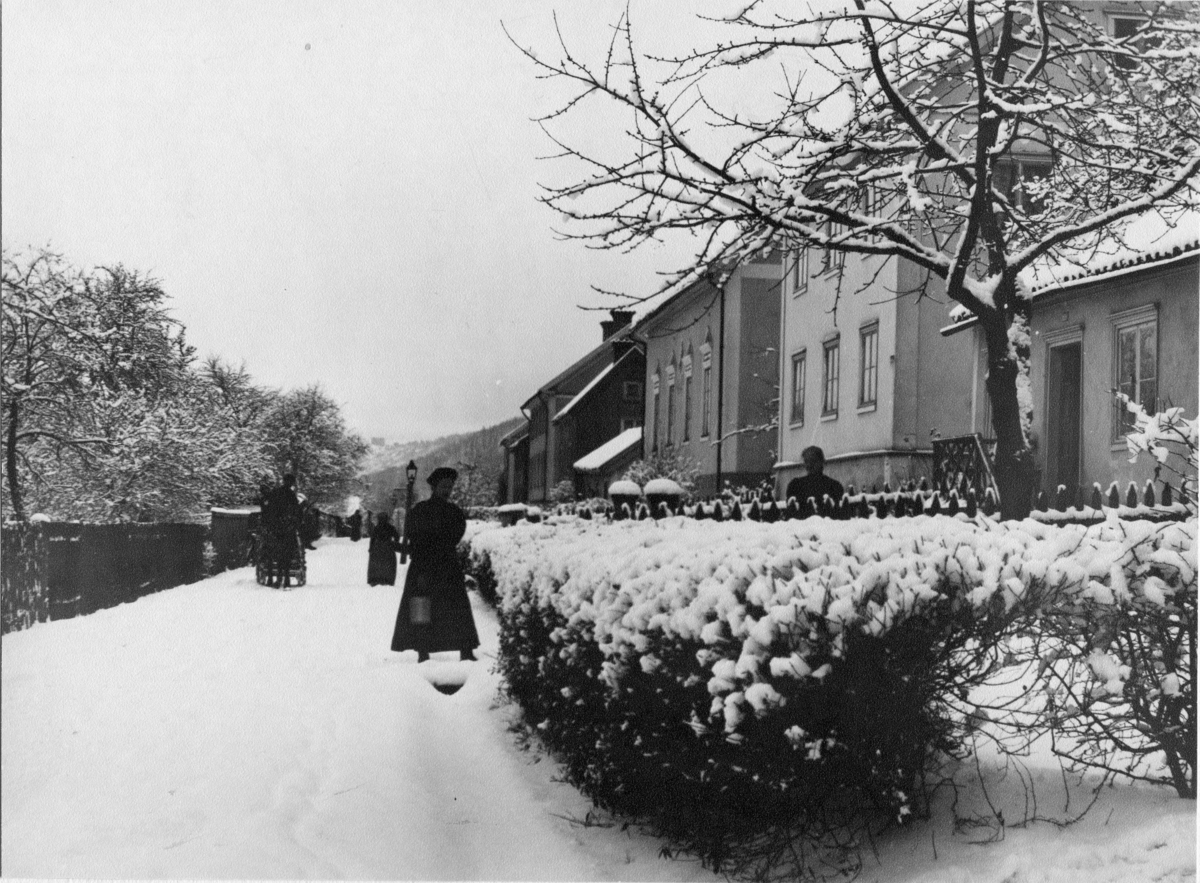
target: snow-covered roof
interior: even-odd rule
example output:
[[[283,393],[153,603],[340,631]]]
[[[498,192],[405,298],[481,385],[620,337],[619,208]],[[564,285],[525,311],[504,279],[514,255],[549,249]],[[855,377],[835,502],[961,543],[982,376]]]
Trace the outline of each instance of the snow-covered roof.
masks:
[[[1069,285],[1095,281],[1186,258],[1200,252],[1200,212],[1191,210],[1169,220],[1156,211],[1149,211],[1122,224],[1116,235],[1109,237],[1094,248],[1086,251],[1064,251],[1051,260],[1039,261],[1022,273],[1022,281],[1034,296],[1061,289]]]
[[[522,409],[529,409],[540,398],[554,393],[558,388],[574,378],[581,372],[605,361],[611,361],[614,343],[629,339],[636,343],[636,339],[632,338],[633,328],[632,324],[620,329],[608,337],[604,341],[539,388],[537,392],[523,403]]]
[[[615,458],[627,452],[635,445],[640,444],[642,437],[642,427],[634,427],[626,430],[578,460],[573,465],[575,470],[583,472],[595,472],[600,470]]]
[[[1156,213],[1147,214],[1132,221],[1122,230],[1121,242],[1111,241],[1108,247],[1099,248],[1086,262],[1078,255],[1067,255],[1064,259],[1036,264],[1021,274],[1022,281],[1029,290],[1033,299],[1074,287],[1119,278],[1133,273],[1200,257],[1200,212],[1189,212],[1170,225]],[[939,330],[942,335],[947,336],[977,324],[977,318],[969,308],[958,303],[949,310],[950,323]]]
[[[556,423],[565,416],[597,386],[615,367],[617,363],[614,362],[607,365],[578,393],[553,417],[552,422]]]
[[[503,447],[510,447],[515,445],[522,441],[528,436],[529,432],[528,422],[519,425],[500,439],[499,445]]]

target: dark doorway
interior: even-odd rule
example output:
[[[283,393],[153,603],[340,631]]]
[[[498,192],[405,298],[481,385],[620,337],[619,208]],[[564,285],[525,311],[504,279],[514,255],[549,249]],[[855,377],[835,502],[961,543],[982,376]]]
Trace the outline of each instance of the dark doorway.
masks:
[[[1081,461],[1081,402],[1082,380],[1082,344],[1078,341],[1049,348],[1048,356],[1047,413],[1047,491],[1053,493],[1058,485],[1065,485],[1072,497],[1079,486]]]

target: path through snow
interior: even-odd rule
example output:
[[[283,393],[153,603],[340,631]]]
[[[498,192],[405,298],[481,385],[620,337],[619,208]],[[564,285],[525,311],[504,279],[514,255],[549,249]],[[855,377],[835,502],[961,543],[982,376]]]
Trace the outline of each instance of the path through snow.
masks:
[[[695,863],[659,860],[658,842],[630,831],[580,827],[590,805],[569,786],[555,781],[553,765],[515,747],[491,669],[497,643],[495,615],[471,595],[483,644],[479,663],[459,663],[454,653],[420,666],[443,679],[469,671],[463,688],[444,696],[420,672],[413,655],[388,650],[401,588],[365,586],[366,543],[326,539],[309,556],[309,585],[284,593],[257,586],[250,569],[242,569],[74,620],[47,623],[3,638],[2,871],[5,877],[82,877],[494,880],[715,880]]]
[[[366,544],[325,538],[310,556],[309,585],[284,593],[257,586],[247,568],[77,619],[41,624],[0,641],[0,872],[6,877],[64,878],[715,881],[697,862],[659,859],[660,841],[617,826],[582,826],[591,805],[570,787],[557,781],[554,763],[518,749],[506,726],[513,710],[498,701],[494,659],[498,634],[494,614],[472,596],[483,645],[478,663],[458,663],[455,653],[418,667],[413,654],[392,654],[388,648],[401,589],[365,586]],[[1130,883],[1195,880],[1195,805],[1159,788],[1109,788],[1083,823],[1064,829],[1044,824],[997,832],[955,827],[948,794],[934,817],[887,839],[865,860],[862,883]],[[1025,791],[992,774],[989,795],[1012,819],[1024,812]],[[1056,770],[1033,766],[1046,815],[1054,814]],[[440,681],[468,674],[464,687],[449,697],[438,692],[421,671]],[[961,792],[960,811],[987,809],[977,788]]]

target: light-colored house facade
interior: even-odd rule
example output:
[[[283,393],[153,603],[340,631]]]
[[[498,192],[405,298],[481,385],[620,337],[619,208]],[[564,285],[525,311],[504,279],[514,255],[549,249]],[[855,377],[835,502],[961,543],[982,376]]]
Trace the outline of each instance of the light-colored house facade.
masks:
[[[978,400],[983,393],[972,368],[980,357],[976,342],[965,336],[946,339],[939,332],[946,323],[946,300],[939,284],[906,260],[846,255],[809,248],[784,255],[780,358],[779,461],[776,465],[777,490],[781,495],[789,480],[804,474],[801,453],[808,446],[819,446],[826,455],[826,475],[863,490],[931,476],[933,438],[986,431],[986,415]]]
[[[1145,455],[1132,462],[1125,437],[1131,426],[1128,412],[1117,401],[1113,391],[1125,392],[1150,413],[1169,406],[1181,406],[1188,418],[1196,417],[1198,397],[1198,328],[1200,324],[1200,239],[1195,232],[1177,246],[1152,250],[1114,266],[1100,262],[1083,275],[1035,290],[1032,329],[1031,377],[1034,400],[1032,435],[1043,490],[1053,493],[1059,485],[1080,490],[1088,501],[1093,483],[1105,490],[1116,480],[1123,495],[1130,480],[1142,486],[1154,473],[1154,461]]]
[[[695,493],[708,497],[727,487],[755,487],[771,477],[778,438],[773,426],[778,394],[778,357],[781,261],[777,253],[750,261],[732,271],[722,286],[702,280],[669,299],[636,323],[635,334],[645,347],[646,363],[643,446],[645,454],[675,455],[699,466]]]

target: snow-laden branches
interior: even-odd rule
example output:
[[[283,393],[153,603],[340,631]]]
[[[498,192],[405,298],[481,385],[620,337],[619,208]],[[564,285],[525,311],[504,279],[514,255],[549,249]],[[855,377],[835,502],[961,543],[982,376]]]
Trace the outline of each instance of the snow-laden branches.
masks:
[[[1186,188],[1198,171],[1197,14],[1192,5],[1153,12],[1137,38],[1112,39],[1095,9],[979,0],[969,3],[928,2],[900,14],[885,4],[858,3],[847,12],[797,17],[789,5],[752,4],[724,21],[736,36],[671,59],[639,54],[628,14],[616,22],[606,56],[595,66],[573,54],[562,35],[554,57],[521,47],[543,76],[567,82],[574,95],[542,119],[549,132],[566,116],[620,108],[630,121],[613,160],[609,143],[570,144],[557,134],[558,157],[585,171],[571,183],[547,187],[543,198],[567,220],[567,235],[602,247],[629,248],[674,232],[698,236],[697,266],[744,259],[765,241],[787,241],[860,254],[903,257],[950,281],[950,294],[978,312],[1003,307],[980,297],[966,279],[1015,274],[1039,259],[1155,207],[1194,201]],[[667,284],[675,288],[695,278],[685,270]],[[1037,160],[1037,175],[1023,177],[1022,166]]]
[[[313,502],[340,502],[366,448],[361,439],[346,430],[336,405],[318,389],[281,393],[256,387],[246,371],[211,357],[198,371],[181,325],[170,316],[160,284],[118,265],[83,274],[50,251],[4,256],[2,317],[4,514],[20,519],[35,511],[58,518],[109,521],[186,518],[215,505],[238,505],[253,501],[262,483],[289,471],[299,474]]]
[[[641,53],[628,12],[616,22],[606,56],[594,63],[573,53],[561,35],[553,56],[519,46],[543,77],[562,83],[569,97],[541,120],[568,168],[566,183],[547,184],[541,198],[563,218],[563,235],[594,247],[623,250],[682,236],[694,245],[693,261],[632,301],[679,291],[711,272],[723,273],[773,247],[841,252],[869,265],[906,260],[939,290],[977,316],[986,343],[1001,504],[1008,518],[1027,513],[1033,472],[1029,436],[1028,347],[1012,345],[1011,328],[1024,335],[1031,319],[1028,275],[1057,264],[1080,262],[1123,241],[1130,226],[1154,214],[1171,224],[1198,217],[1200,173],[1200,4],[1139,5],[1146,19],[1133,36],[1111,37],[1103,10],[1095,5],[994,0],[932,0],[902,7],[858,0],[844,10],[817,13],[780,0],[760,0],[709,24],[731,34],[670,58]],[[570,137],[568,123],[582,117],[608,138]]]

